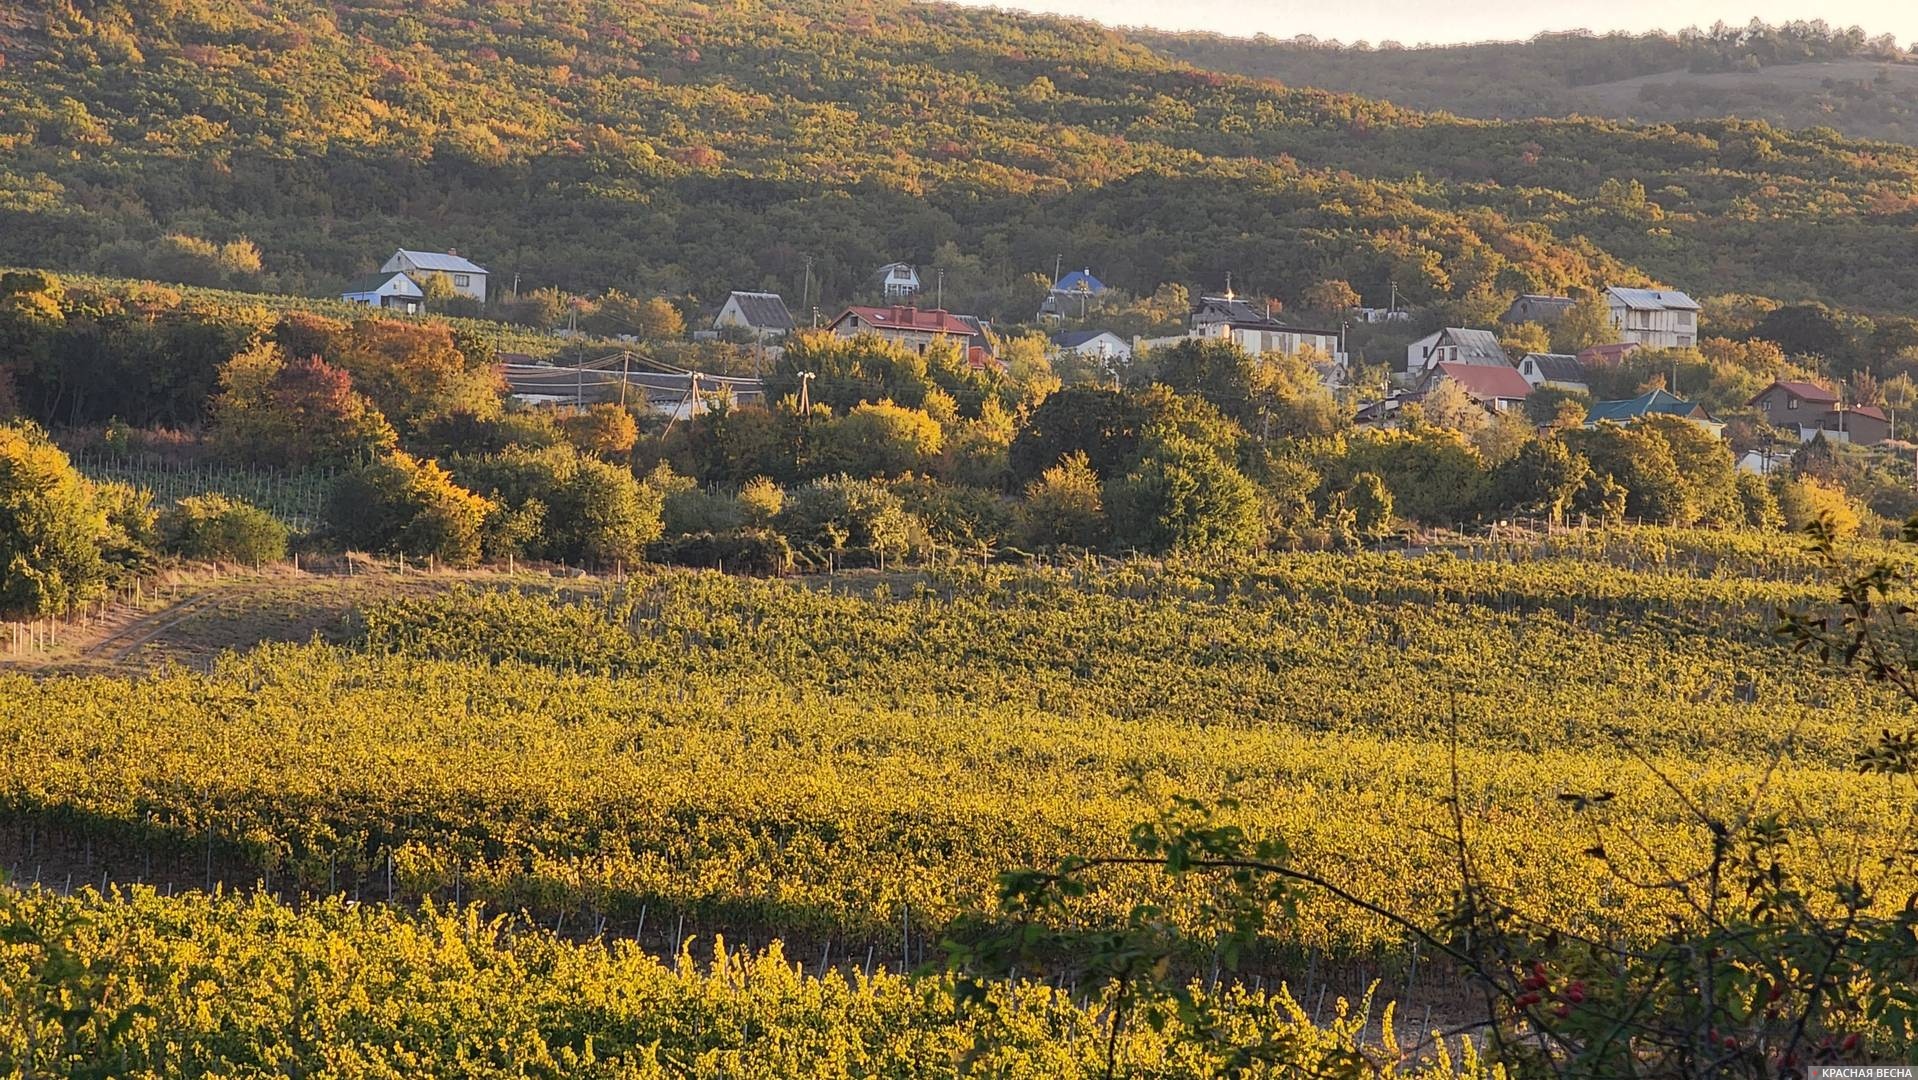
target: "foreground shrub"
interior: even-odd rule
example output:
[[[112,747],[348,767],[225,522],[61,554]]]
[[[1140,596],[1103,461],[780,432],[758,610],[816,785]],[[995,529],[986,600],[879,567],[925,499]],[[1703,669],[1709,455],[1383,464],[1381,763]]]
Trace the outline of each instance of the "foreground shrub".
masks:
[[[335,536],[351,548],[435,558],[454,566],[477,563],[482,550],[482,527],[493,507],[487,500],[459,486],[436,462],[419,460],[404,452],[396,452],[340,479],[328,501],[324,517]]]
[[[265,510],[216,493],[188,497],[161,514],[158,527],[162,545],[168,552],[188,559],[257,564],[277,562],[286,556],[288,529]]]

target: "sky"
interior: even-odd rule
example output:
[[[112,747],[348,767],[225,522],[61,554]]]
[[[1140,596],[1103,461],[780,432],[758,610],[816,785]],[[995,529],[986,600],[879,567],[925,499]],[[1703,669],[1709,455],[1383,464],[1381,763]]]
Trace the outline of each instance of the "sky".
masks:
[[[1717,20],[1740,26],[1755,16],[1770,22],[1820,18],[1836,26],[1858,25],[1871,35],[1891,33],[1906,45],[1918,40],[1918,0],[1559,0],[1553,4],[1529,0],[1195,0],[992,0],[989,6],[1080,16],[1115,26],[1145,26],[1174,30],[1209,30],[1243,37],[1261,33],[1284,39],[1303,34],[1350,43],[1393,41],[1406,45],[1525,39],[1541,32],[1586,29],[1594,32],[1676,30],[1692,25],[1708,27]]]

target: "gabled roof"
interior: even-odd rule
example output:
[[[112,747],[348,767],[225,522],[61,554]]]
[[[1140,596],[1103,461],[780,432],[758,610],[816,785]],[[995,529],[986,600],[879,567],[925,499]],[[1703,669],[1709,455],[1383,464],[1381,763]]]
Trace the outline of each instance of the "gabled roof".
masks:
[[[1554,321],[1575,305],[1575,301],[1569,297],[1534,294],[1523,294],[1515,300],[1501,317],[1501,321],[1508,323],[1517,323],[1537,321]]]
[[[1700,305],[1685,293],[1674,290],[1662,290],[1616,287],[1608,287],[1607,292],[1629,309],[1653,311],[1666,310],[1700,310]]]
[[[1213,321],[1223,321],[1236,326],[1276,327],[1281,325],[1264,310],[1235,297],[1203,296],[1193,314],[1210,316]]]
[[[1487,365],[1510,368],[1510,361],[1494,333],[1487,330],[1456,328],[1444,328],[1439,332],[1437,346],[1450,345],[1459,348],[1456,362],[1479,365]]]
[[[1649,415],[1672,415],[1687,417],[1704,414],[1702,407],[1670,393],[1662,388],[1658,388],[1632,399],[1595,402],[1588,413],[1587,424],[1605,421],[1626,422]]]
[[[1508,366],[1496,366],[1450,361],[1437,364],[1437,371],[1445,379],[1455,382],[1473,398],[1483,401],[1524,399],[1533,392],[1533,387],[1516,369]]]
[[[1783,389],[1790,395],[1801,400],[1823,404],[1833,404],[1839,401],[1838,395],[1826,388],[1810,382],[1795,380],[1778,380],[1757,395],[1746,404],[1755,405],[1763,397],[1774,389]]]
[[[882,279],[895,275],[902,278],[909,277],[917,279],[916,269],[912,264],[904,262],[892,262],[879,267],[875,272],[874,276]]]
[[[890,328],[971,337],[978,333],[978,328],[943,310],[923,310],[910,306],[875,307],[853,306],[848,308],[832,321],[831,327],[836,328],[850,316],[856,316],[864,322],[876,328]]]
[[[1585,383],[1586,373],[1575,355],[1548,353],[1527,353],[1521,359],[1520,364],[1531,361],[1545,381],[1566,383]]]
[[[479,274],[488,274],[486,269],[457,254],[399,249],[395,254],[403,257],[421,270],[437,272]]]
[[[424,293],[417,284],[402,271],[381,271],[354,279],[341,289],[342,295],[370,294],[377,293],[395,278],[402,278],[415,294]]]
[[[1064,331],[1054,334],[1051,339],[1052,343],[1063,348],[1077,348],[1103,336],[1114,336],[1111,331],[1101,330],[1076,330],[1074,331]]]
[[[1107,288],[1104,283],[1090,273],[1089,268],[1067,272],[1052,285],[1052,291],[1062,293],[1076,293],[1082,291],[1095,295],[1103,293]]]
[[[1888,416],[1882,408],[1876,406],[1858,405],[1845,408],[1836,408],[1829,410],[1823,416],[1827,418],[1840,417],[1847,414],[1864,416],[1882,422],[1889,423]]]
[[[951,317],[971,328],[974,347],[981,348],[989,355],[996,355],[997,347],[992,338],[990,323],[974,315],[956,314]]]
[[[1590,346],[1579,351],[1576,355],[1580,364],[1586,366],[1615,364],[1630,353],[1642,347],[1639,342],[1620,342],[1608,344]]]
[[[794,329],[795,323],[781,296],[775,293],[763,292],[733,291],[729,295],[729,302],[735,303],[748,325],[756,329],[787,331]]]

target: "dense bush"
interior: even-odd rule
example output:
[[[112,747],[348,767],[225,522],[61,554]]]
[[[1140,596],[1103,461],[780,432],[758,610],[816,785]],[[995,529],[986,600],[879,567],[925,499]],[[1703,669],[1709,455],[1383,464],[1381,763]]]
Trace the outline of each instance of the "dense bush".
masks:
[[[494,508],[487,500],[459,486],[438,463],[399,451],[341,477],[327,501],[324,517],[335,538],[350,548],[434,558],[451,565],[470,565],[481,558],[483,525]]]
[[[839,477],[816,481],[789,492],[775,521],[777,529],[800,551],[822,553],[847,552],[883,557],[901,557],[924,541],[923,525],[908,512],[897,495],[883,485],[867,480]]]
[[[164,550],[188,559],[256,564],[275,563],[286,557],[288,529],[265,510],[216,494],[187,497],[161,514],[157,525]]]
[[[90,484],[75,471],[65,455],[34,427],[17,425],[0,425],[0,613],[33,616],[61,613],[104,593],[111,572],[100,547],[108,531],[107,516]]]

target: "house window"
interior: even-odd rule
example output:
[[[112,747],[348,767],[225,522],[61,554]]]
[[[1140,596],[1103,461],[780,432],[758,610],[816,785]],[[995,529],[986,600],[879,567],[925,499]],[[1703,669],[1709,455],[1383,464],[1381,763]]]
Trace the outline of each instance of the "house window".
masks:
[[[1787,405],[1788,410],[1795,410],[1799,408],[1800,404],[1799,400],[1795,398],[1788,398]]]
[[[470,286],[470,275],[464,274],[456,274],[453,279],[455,286],[463,288]]]

